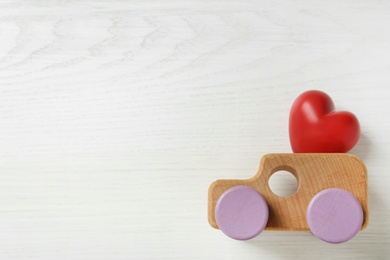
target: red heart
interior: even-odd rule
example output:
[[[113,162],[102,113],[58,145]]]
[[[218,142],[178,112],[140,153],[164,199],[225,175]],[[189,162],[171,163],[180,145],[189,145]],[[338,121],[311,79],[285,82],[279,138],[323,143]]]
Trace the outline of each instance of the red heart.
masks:
[[[326,93],[319,91],[312,90],[303,93],[295,100],[290,111],[289,126],[289,133],[292,150],[296,153],[345,153],[352,149],[357,142],[360,136],[360,128],[359,123],[354,114],[346,111],[335,112],[333,101]]]

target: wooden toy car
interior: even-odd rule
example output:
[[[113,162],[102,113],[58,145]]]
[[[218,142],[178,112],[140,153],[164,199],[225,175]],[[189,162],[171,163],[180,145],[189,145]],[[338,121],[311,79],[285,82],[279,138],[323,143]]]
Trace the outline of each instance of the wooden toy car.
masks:
[[[339,153],[318,153],[306,154],[268,154],[262,157],[258,172],[254,177],[244,180],[217,180],[210,185],[208,195],[208,221],[213,228],[219,228],[227,235],[235,239],[244,240],[255,237],[264,230],[309,231],[326,242],[337,243],[344,242],[352,238],[358,231],[364,229],[367,225],[369,216],[368,205],[367,171],[363,162],[357,157],[349,154]],[[298,179],[298,189],[294,194],[288,197],[279,197],[271,191],[268,182],[272,174],[281,170],[290,171]]]

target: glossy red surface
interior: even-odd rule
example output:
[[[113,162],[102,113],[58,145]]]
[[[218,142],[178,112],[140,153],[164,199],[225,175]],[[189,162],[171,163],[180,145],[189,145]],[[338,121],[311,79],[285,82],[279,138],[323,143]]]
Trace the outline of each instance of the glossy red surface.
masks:
[[[320,91],[312,90],[303,93],[295,100],[290,111],[289,128],[290,141],[292,149],[295,153],[345,153],[352,149],[357,142],[360,136],[360,128],[358,120],[354,114],[346,111],[342,111],[336,112],[332,99],[325,93]]]

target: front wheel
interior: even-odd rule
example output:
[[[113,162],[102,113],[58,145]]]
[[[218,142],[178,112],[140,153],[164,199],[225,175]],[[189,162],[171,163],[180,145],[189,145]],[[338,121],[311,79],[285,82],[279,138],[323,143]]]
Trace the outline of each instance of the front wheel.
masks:
[[[247,240],[255,237],[261,233],[267,224],[269,213],[268,205],[262,195],[256,190],[247,186],[236,186],[224,192],[217,201],[215,212],[216,220],[218,226],[224,234],[234,239],[241,240]]]

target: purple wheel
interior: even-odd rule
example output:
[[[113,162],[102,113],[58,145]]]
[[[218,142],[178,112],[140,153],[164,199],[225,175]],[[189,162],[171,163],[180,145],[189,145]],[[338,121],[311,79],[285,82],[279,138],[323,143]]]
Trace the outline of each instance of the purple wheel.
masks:
[[[260,234],[267,224],[269,212],[267,203],[263,197],[258,191],[246,186],[238,186],[230,189],[223,193],[217,202],[215,211],[216,221],[222,232],[233,239],[242,240],[248,240]]]
[[[312,233],[321,240],[331,243],[340,243],[345,242],[353,238],[361,228],[363,221],[363,211],[361,205],[354,195],[345,190],[337,188],[331,188],[322,191],[316,194],[309,203],[306,214],[308,224]]]

